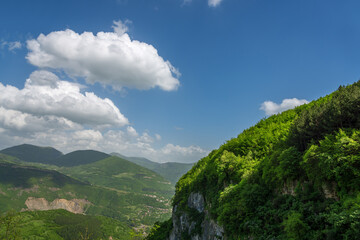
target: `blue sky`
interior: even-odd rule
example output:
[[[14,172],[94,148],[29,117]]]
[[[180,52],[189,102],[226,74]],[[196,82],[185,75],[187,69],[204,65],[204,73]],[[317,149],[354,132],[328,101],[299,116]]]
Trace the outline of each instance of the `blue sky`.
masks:
[[[53,146],[65,152],[77,149],[91,148],[108,152],[115,151],[127,155],[147,157],[155,161],[174,161],[193,162],[268,115],[320,97],[336,90],[338,86],[353,83],[360,78],[360,18],[358,12],[360,1],[342,1],[236,0],[209,1],[205,0],[133,0],[35,1],[5,0],[0,2],[0,94],[0,116],[1,148],[23,143]],[[119,54],[128,44],[134,52],[129,58]],[[80,42],[74,47],[71,35]],[[112,49],[113,44],[115,50],[103,55],[105,49]],[[107,37],[100,37],[97,32],[103,32]],[[89,45],[84,38],[92,41]]]

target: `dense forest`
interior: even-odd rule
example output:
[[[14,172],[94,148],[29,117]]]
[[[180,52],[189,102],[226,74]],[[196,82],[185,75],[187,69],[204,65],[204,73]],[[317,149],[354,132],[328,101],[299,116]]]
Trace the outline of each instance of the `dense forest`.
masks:
[[[223,227],[224,235],[227,239],[358,239],[360,235],[360,81],[348,86],[341,86],[333,93],[310,103],[264,119],[227,142],[201,160],[176,183],[176,193],[173,199],[173,204],[176,214],[187,213],[195,227],[181,232],[181,240],[202,235],[204,218],[209,217]],[[173,228],[173,219],[156,224],[146,239],[167,239]],[[190,193],[200,193],[205,198],[205,213],[199,213],[188,205]]]

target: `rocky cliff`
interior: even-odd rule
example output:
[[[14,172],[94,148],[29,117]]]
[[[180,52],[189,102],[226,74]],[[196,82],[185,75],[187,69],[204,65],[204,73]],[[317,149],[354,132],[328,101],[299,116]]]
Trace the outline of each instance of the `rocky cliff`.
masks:
[[[172,218],[173,228],[169,236],[169,240],[179,240],[185,237],[194,240],[203,240],[222,239],[226,239],[224,236],[224,232],[223,228],[210,218],[209,214],[207,210],[205,210],[205,200],[202,194],[198,193],[190,193],[187,203],[187,210],[180,210],[177,205],[174,206],[173,211]]]

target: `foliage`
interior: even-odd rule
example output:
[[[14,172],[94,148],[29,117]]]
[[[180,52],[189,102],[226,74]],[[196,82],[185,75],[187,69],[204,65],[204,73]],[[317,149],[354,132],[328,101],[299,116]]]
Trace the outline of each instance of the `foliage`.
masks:
[[[26,212],[16,213],[12,210],[4,217],[2,219],[8,218],[9,214],[10,214],[16,217],[16,228],[12,228],[10,232],[13,234],[17,233],[17,238],[12,237],[8,238],[1,237],[1,239],[39,239],[43,240],[52,239],[56,240],[87,239],[109,239],[110,235],[113,239],[128,240],[132,239],[132,234],[133,232],[130,227],[116,220],[100,216],[90,216],[75,214],[62,210],[52,210],[50,211]],[[5,231],[5,225],[0,225],[0,237]]]
[[[156,222],[148,235],[145,239],[146,240],[154,240],[167,239],[171,230],[172,230],[172,222],[170,218],[169,220],[162,222]]]
[[[340,85],[339,89],[330,95],[322,99],[320,99],[314,104],[300,113],[299,118],[296,119],[291,129],[291,136],[290,140],[292,144],[296,146],[299,150],[304,151],[312,140],[316,142],[322,139],[326,134],[330,134],[341,128],[360,128],[360,81],[345,87]]]
[[[311,145],[304,155],[304,159],[302,164],[309,178],[319,185],[325,182],[336,182],[338,189],[338,191],[342,196],[355,191],[360,191],[360,131],[355,129],[349,130],[340,130],[336,133],[331,135],[327,135],[324,139],[320,141],[318,145]]]
[[[205,197],[206,207],[212,218],[223,226],[228,239],[357,239],[360,233],[360,115],[360,81],[348,86],[341,86],[336,92],[312,102],[262,120],[254,126],[242,132],[237,138],[233,138],[201,160],[176,183],[176,193],[173,199],[173,204],[180,211],[186,211],[188,198],[191,192],[199,192]]]
[[[288,215],[286,221],[285,219],[282,225],[283,225],[285,233],[289,240],[298,240],[303,239],[303,238],[306,234],[309,228],[306,223],[303,222],[301,213],[297,212],[293,211],[295,212],[292,212]]]
[[[8,211],[4,216],[0,216],[0,235],[1,239],[8,240],[15,240],[20,239],[20,232],[19,223],[20,219],[19,214],[18,214],[14,211]]]

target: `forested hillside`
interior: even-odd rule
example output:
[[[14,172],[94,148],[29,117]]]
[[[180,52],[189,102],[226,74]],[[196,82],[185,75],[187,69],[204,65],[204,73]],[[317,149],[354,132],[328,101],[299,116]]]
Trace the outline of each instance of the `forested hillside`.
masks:
[[[25,239],[48,240],[61,240],[65,239],[69,240],[90,239],[88,240],[103,239],[112,239],[125,240],[136,239],[136,233],[128,226],[122,222],[114,219],[102,216],[89,216],[80,214],[76,214],[63,210],[50,210],[48,211],[30,211],[18,213],[11,211],[5,215],[0,217],[0,239]]]
[[[121,157],[119,158],[125,159],[138,165],[142,166],[155,172],[162,176],[166,179],[170,181],[174,186],[183,174],[184,175],[188,170],[190,170],[194,163],[184,163],[172,162],[160,163],[154,162],[148,159],[139,157],[127,157],[118,153],[111,153],[111,155]]]
[[[66,162],[70,163],[75,162],[78,166],[62,167],[40,163],[35,162],[26,162],[4,154],[0,154],[0,240],[5,236],[7,231],[3,222],[18,223],[19,236],[25,239],[81,239],[78,235],[81,231],[84,235],[87,225],[81,225],[82,220],[94,224],[95,229],[90,239],[109,239],[110,235],[114,239],[132,239],[142,236],[155,221],[164,220],[171,216],[170,200],[175,188],[162,177],[154,172],[123,159],[113,156],[94,162],[97,158],[102,158],[105,154],[93,151],[77,151],[67,157]],[[51,210],[64,209],[74,213],[90,215],[86,217],[69,214],[65,216],[57,216],[57,212],[41,213],[18,213],[25,211]],[[14,212],[16,222],[8,220],[7,214]],[[50,159],[43,159],[47,162],[55,162]],[[78,165],[82,162],[89,162],[91,163]],[[74,221],[75,225],[67,224]],[[60,224],[57,219],[62,219]],[[33,149],[43,149],[38,147]]]
[[[244,131],[237,137],[230,140],[201,160],[176,183],[176,193],[173,199],[173,217],[169,221],[156,224],[147,239],[311,239],[358,239],[360,233],[360,81],[348,86],[341,86],[338,90],[327,96],[307,104],[262,120],[254,126]]]

